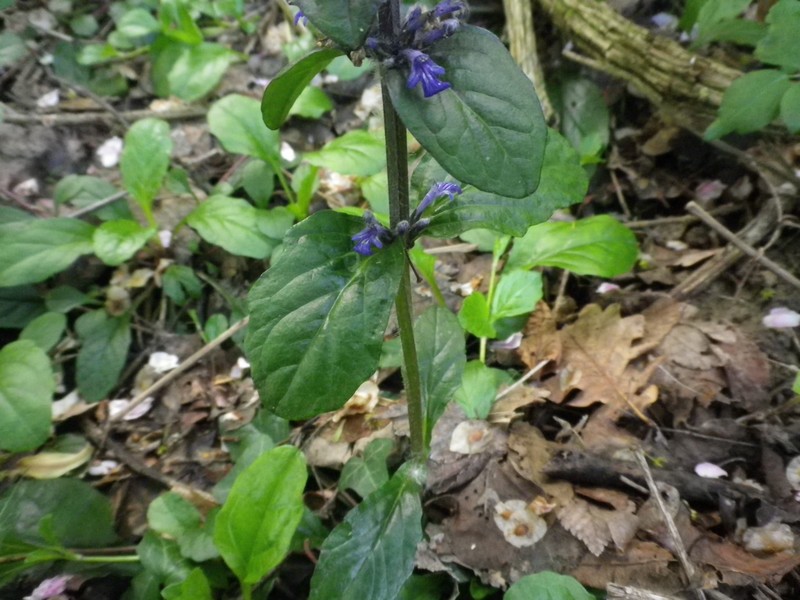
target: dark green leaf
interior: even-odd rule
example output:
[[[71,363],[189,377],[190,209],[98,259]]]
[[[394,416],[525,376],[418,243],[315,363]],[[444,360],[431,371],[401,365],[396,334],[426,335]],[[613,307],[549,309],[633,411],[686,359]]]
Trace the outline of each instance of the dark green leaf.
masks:
[[[719,42],[728,42],[751,46],[756,46],[766,33],[767,29],[764,24],[760,22],[741,19],[734,19],[706,25],[700,29],[698,36],[693,43],[693,46],[702,46],[714,41]]]
[[[280,564],[289,549],[292,536],[300,521],[303,513],[303,502],[302,495],[307,477],[306,465],[302,453],[292,446],[282,446],[265,453],[244,471],[237,478],[224,505],[217,518],[214,539],[220,552],[226,563],[243,583],[256,583]]]
[[[160,582],[168,584],[179,583],[187,578],[191,569],[190,563],[181,556],[177,542],[160,537],[154,531],[147,531],[137,547],[137,551],[143,568],[152,573]]]
[[[104,223],[95,230],[93,239],[94,253],[105,263],[112,266],[118,266],[129,259],[157,232],[155,227],[144,228],[138,222],[131,220],[112,220]]]
[[[588,186],[588,177],[579,162],[578,155],[561,135],[549,129],[539,186],[532,196],[520,199],[509,198],[468,188],[452,202],[444,204],[431,218],[431,223],[424,233],[434,237],[449,238],[475,228],[483,228],[519,236],[524,234],[530,226],[547,220],[555,210],[582,201]],[[421,199],[435,181],[443,181],[446,175],[433,160],[424,160],[414,172],[411,184]]]
[[[85,14],[76,16],[69,21],[70,29],[78,36],[86,38],[92,37],[99,30],[99,24],[93,15],[89,14]]]
[[[408,462],[385,484],[347,514],[343,522],[337,526],[323,544],[318,564],[312,578],[310,600],[320,600],[334,598],[338,600],[394,600],[413,570],[417,544],[422,540],[422,512],[420,500],[421,484],[424,479],[424,471],[420,466]]]
[[[266,128],[260,114],[260,107],[258,101],[241,95],[232,94],[223,98],[215,103],[208,112],[209,129],[220,141],[223,146],[228,152],[247,155],[260,159],[273,165],[279,164],[280,139],[279,134]]]
[[[539,266],[548,266],[562,268],[578,274],[605,277],[611,277],[630,272],[638,256],[638,246],[634,234],[626,227],[606,214],[572,222],[550,222],[537,225],[531,228],[525,236],[515,241],[506,266],[509,269],[528,269]]]
[[[198,45],[186,45],[167,40],[165,42],[155,44],[152,49],[153,57],[152,76],[155,89],[158,95],[165,97],[173,95],[187,102],[199,100],[211,92],[219,83],[227,69],[231,64],[240,60],[240,55],[220,44],[205,42]]]
[[[541,273],[506,268],[501,279],[494,292],[490,311],[492,322],[511,317],[532,312],[543,294]]]
[[[361,47],[375,19],[380,1],[376,0],[298,0],[294,2],[317,29],[347,50],[352,50]]]
[[[0,32],[0,68],[4,68],[12,65],[17,61],[27,55],[28,51],[22,38],[16,34],[9,31]]]
[[[424,312],[415,322],[414,327],[422,388],[426,436],[429,438],[434,425],[444,411],[453,394],[460,385],[466,360],[464,334],[457,318],[448,308],[432,307]]]
[[[290,230],[286,239],[286,249],[252,289],[249,298],[251,319],[245,344],[252,367],[254,379],[266,406],[281,416],[294,419],[308,418],[341,407],[377,367],[386,325],[402,271],[402,247],[395,243],[365,259],[354,253],[351,237],[363,227],[363,220],[329,211],[322,211],[313,215]]]
[[[102,309],[83,314],[75,323],[75,329],[82,343],[77,359],[77,383],[80,394],[87,402],[96,402],[104,398],[116,385],[126,361],[131,339],[129,316],[111,317]]]
[[[492,325],[490,315],[490,308],[486,296],[478,291],[473,291],[464,301],[458,315],[458,320],[461,326],[468,332],[478,337],[484,337],[491,338],[495,337],[496,333]]]
[[[59,204],[67,204],[76,209],[85,207],[107,198],[119,192],[115,186],[100,178],[91,176],[69,175],[59,181],[54,190],[54,201]],[[102,220],[117,219],[129,219],[133,217],[125,201],[121,200],[97,210],[92,213]]]
[[[124,148],[120,160],[120,168],[124,184],[127,190],[143,209],[148,218],[152,219],[152,204],[161,186],[168,169],[172,147],[169,124],[165,121],[153,118],[147,118],[138,121],[131,126],[125,136]]]
[[[767,34],[758,44],[755,51],[755,56],[762,61],[792,71],[800,71],[800,37],[797,32],[800,28],[800,3],[796,0],[781,0],[771,8],[765,21],[769,24]]]
[[[390,439],[375,439],[364,449],[363,457],[357,456],[352,457],[343,467],[339,480],[339,490],[352,489],[363,498],[369,495],[389,480],[389,474],[386,462],[394,447],[394,442]]]
[[[208,581],[203,572],[199,567],[195,567],[183,581],[175,583],[167,587],[162,591],[162,595],[165,600],[212,600],[213,596]]]
[[[0,253],[0,287],[8,287],[39,282],[67,268],[80,256],[92,252],[92,237],[94,228],[88,224],[77,219],[61,218],[50,218],[8,223],[0,226],[0,237],[3,249]]]
[[[278,129],[286,119],[295,102],[314,77],[326,67],[332,59],[342,54],[341,50],[330,48],[316,49],[296,62],[286,67],[274,77],[265,90],[261,104],[262,119],[269,129]]]
[[[197,562],[202,562],[220,556],[213,542],[213,523],[204,523],[198,510],[190,503],[174,492],[161,495],[149,505],[147,512],[148,523],[153,530],[169,536],[177,541],[182,555]]]
[[[503,596],[504,600],[594,600],[595,596],[591,595],[575,578],[547,571],[542,571],[531,575],[525,576],[510,587]]]
[[[165,294],[174,302],[179,305],[183,304],[189,299],[194,299],[199,298],[202,292],[202,283],[191,268],[183,265],[170,265],[166,270],[162,279],[162,284]]]
[[[48,519],[51,532],[61,545],[77,548],[96,548],[109,545],[117,541],[113,528],[113,516],[110,503],[105,496],[83,481],[71,478],[60,478],[51,480],[29,481],[19,481],[9,488],[0,498],[0,540],[10,537],[34,544],[51,543],[42,536],[40,523],[44,517]]]
[[[49,359],[43,350],[29,340],[20,340],[7,345],[0,350],[0,449],[16,452],[32,450],[42,444],[49,436],[51,425],[51,403],[55,387],[55,382]]]
[[[780,114],[782,120],[791,133],[796,133],[800,131],[800,83],[794,81],[784,94],[781,100]]]
[[[364,130],[353,130],[327,143],[321,150],[307,153],[303,157],[305,161],[313,165],[346,175],[365,176],[373,175],[385,168],[386,163],[385,144],[382,135],[377,135]]]
[[[48,312],[39,316],[26,325],[20,335],[20,339],[27,339],[33,342],[46,353],[50,350],[60,341],[66,328],[66,318],[64,314],[57,312]]]
[[[0,328],[15,329],[21,329],[33,319],[45,311],[45,306],[37,290],[30,286],[21,286],[17,287],[0,288]]]
[[[67,285],[62,285],[48,291],[45,297],[45,302],[48,310],[63,313],[68,313],[73,309],[91,302],[91,298],[87,295],[72,287]]]
[[[218,195],[213,195],[203,202],[186,217],[186,222],[199,233],[202,238],[211,243],[218,245],[233,254],[255,258],[264,258],[269,255],[275,244],[260,231],[257,222],[259,211],[243,199]]]
[[[588,79],[575,76],[566,76],[549,91],[558,115],[562,134],[580,154],[581,162],[592,163],[602,153],[609,141],[609,124],[610,116],[601,91],[597,85]]]
[[[452,88],[425,99],[419,89],[408,89],[406,85],[407,73],[405,68],[387,70],[386,79],[394,104],[404,123],[414,136],[454,178],[484,191],[519,199],[532,194],[538,185],[546,138],[546,125],[532,84],[516,64],[500,40],[486,30],[470,26],[462,26],[454,35],[433,45],[429,52],[432,59],[447,70],[443,79],[452,84]]]
[[[717,119],[709,127],[703,136],[708,140],[714,140],[732,132],[745,134],[756,131],[766,126],[778,116],[781,100],[790,85],[789,75],[780,71],[768,69],[752,71],[735,80],[725,92]]]

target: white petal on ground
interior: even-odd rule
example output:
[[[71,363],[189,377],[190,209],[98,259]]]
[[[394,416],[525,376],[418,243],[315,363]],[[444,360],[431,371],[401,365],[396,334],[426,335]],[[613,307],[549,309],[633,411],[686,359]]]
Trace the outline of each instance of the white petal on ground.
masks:
[[[138,419],[145,415],[152,407],[154,399],[153,397],[148,397],[124,416],[123,419],[129,421]],[[120,414],[130,405],[130,401],[126,399],[116,399],[109,402],[109,416],[113,418]]]
[[[729,473],[717,465],[707,462],[697,463],[694,469],[696,474],[701,477],[715,479],[727,476]]]
[[[38,108],[50,108],[58,105],[60,98],[60,92],[58,89],[54,89],[42,95],[42,96],[37,99],[36,104]]]
[[[172,370],[178,366],[179,362],[179,357],[176,355],[164,352],[155,352],[149,356],[148,365],[154,369],[156,373],[161,374]]]
[[[785,307],[778,307],[770,310],[769,314],[762,318],[762,322],[765,327],[775,329],[792,328],[800,326],[800,314]]]
[[[123,140],[116,136],[115,136],[105,141],[96,149],[96,154],[102,166],[106,168],[110,168],[115,166],[118,164],[123,147]]]

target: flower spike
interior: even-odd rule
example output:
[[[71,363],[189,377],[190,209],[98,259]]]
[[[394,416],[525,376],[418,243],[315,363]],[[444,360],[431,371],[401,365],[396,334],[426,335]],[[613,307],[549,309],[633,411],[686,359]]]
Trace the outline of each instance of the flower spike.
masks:
[[[448,196],[450,201],[453,201],[456,194],[462,194],[462,189],[458,184],[446,182],[438,182],[433,185],[414,211],[412,220],[416,220],[420,218],[425,211],[439,198],[444,196]]]
[[[365,227],[350,239],[355,243],[354,251],[363,256],[371,256],[373,247],[382,249],[384,241],[389,241],[392,237],[392,233],[382,225],[378,221],[372,212],[366,210],[363,216],[365,223]]]
[[[418,50],[410,49],[406,49],[401,52],[411,66],[411,70],[407,82],[407,86],[410,90],[421,83],[424,97],[428,98],[451,87],[450,83],[442,81],[438,78],[445,74],[445,69],[436,63],[426,54]]]

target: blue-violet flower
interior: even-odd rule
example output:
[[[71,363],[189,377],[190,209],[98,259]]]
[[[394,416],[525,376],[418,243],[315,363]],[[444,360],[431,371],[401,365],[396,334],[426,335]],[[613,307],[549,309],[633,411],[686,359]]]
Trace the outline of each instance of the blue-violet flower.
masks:
[[[424,97],[428,98],[451,87],[450,83],[442,81],[438,78],[445,74],[445,69],[437,64],[426,54],[418,50],[410,49],[406,49],[401,52],[410,65],[411,69],[407,82],[407,86],[410,90],[421,83],[423,91]]]
[[[422,13],[422,9],[419,7],[414,7],[409,13],[403,26],[403,31],[413,34],[417,32],[425,23],[425,18]]]
[[[466,10],[466,5],[462,2],[458,0],[444,0],[435,6],[432,12],[436,18],[440,18],[455,14],[463,14]]]
[[[433,185],[414,211],[412,219],[415,221],[420,218],[425,211],[439,198],[444,196],[448,196],[450,201],[453,201],[455,194],[462,194],[462,189],[457,183],[438,182]]]
[[[444,20],[435,28],[428,31],[420,37],[420,46],[425,47],[430,45],[439,40],[450,36],[459,28],[461,24],[459,20],[454,18]]]
[[[294,17],[294,24],[296,27],[301,20],[303,25],[307,25],[308,24],[308,20],[303,11],[302,10],[298,10]]]
[[[365,223],[365,227],[359,232],[351,238],[355,245],[354,249],[359,254],[366,256],[371,256],[373,247],[380,249],[383,248],[383,242],[391,239],[392,235],[390,231],[382,225],[370,211],[365,211],[363,216]]]

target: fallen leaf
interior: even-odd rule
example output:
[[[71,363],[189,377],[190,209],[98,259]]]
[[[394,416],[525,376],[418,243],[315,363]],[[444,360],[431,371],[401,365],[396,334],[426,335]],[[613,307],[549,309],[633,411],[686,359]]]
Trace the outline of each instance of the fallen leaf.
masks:
[[[572,502],[558,510],[557,515],[563,527],[582,541],[594,556],[600,556],[611,541],[621,552],[634,536],[638,528],[639,520],[632,512],[602,509],[576,497]]]

